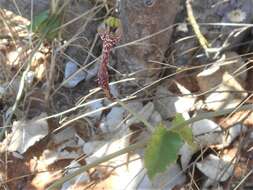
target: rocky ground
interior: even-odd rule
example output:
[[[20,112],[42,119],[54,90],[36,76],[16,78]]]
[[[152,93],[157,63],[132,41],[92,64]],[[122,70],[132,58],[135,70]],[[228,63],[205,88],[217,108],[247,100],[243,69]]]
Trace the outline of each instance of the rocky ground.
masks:
[[[102,42],[96,30],[99,26],[110,14],[121,19],[123,33],[120,41],[110,54],[109,66],[110,88],[112,95],[122,101],[133,112],[138,113],[155,128],[162,121],[169,129],[176,114],[181,113],[185,120],[199,118],[190,124],[197,148],[193,150],[185,143],[180,150],[177,162],[169,167],[152,181],[147,177],[143,162],[143,149],[139,149],[107,161],[67,181],[58,190],[77,189],[157,189],[172,190],[195,189],[212,190],[253,189],[253,138],[252,91],[253,87],[252,46],[253,0],[231,0],[227,1],[209,0],[176,1],[172,0],[149,1],[145,0],[112,1],[76,0],[69,2],[64,10],[60,32],[57,40],[42,43],[36,50],[37,40],[31,40],[31,35],[27,29],[32,17],[50,8],[50,1],[34,0],[34,7],[29,0],[14,1],[0,0],[0,114],[1,139],[0,148],[0,189],[45,190],[54,182],[84,166],[150,136],[143,123],[115,101],[107,99],[97,82],[97,74],[101,60]],[[191,9],[201,35],[197,34],[189,15]],[[204,38],[206,43],[200,43]]]

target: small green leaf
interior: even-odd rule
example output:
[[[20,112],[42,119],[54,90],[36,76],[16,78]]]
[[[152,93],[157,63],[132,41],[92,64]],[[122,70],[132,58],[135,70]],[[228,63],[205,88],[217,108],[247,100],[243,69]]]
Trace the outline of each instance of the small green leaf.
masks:
[[[43,35],[45,35],[45,36],[48,40],[52,40],[57,36],[58,32],[57,28],[59,28],[61,24],[60,19],[58,15],[51,15],[49,18],[42,23],[41,24],[38,29],[38,32]]]
[[[176,114],[172,122],[173,127],[174,126],[183,124],[185,121],[185,120],[182,115],[183,114],[177,113]]]
[[[28,26],[28,29],[32,30],[32,31],[40,37],[46,38],[46,39],[51,41],[52,40],[57,36],[58,32],[57,28],[59,28],[61,24],[60,17],[60,13],[59,15],[55,14],[49,14],[49,10],[47,10],[42,12],[34,18],[33,23]]]
[[[171,131],[172,131],[178,134],[182,139],[183,140],[189,145],[193,148],[195,148],[196,145],[194,144],[193,139],[192,129],[189,126],[185,125],[179,126],[185,122],[185,120],[182,115],[177,113],[175,117],[172,122],[172,126]]]
[[[153,179],[157,173],[164,172],[169,165],[175,162],[176,162],[178,156],[178,152],[183,143],[183,142],[178,134],[172,131],[167,130],[166,128],[161,125],[157,126],[154,132],[151,137],[150,142],[149,142],[145,151],[144,159],[144,163],[147,170],[147,173],[150,179]]]
[[[120,25],[120,20],[114,17],[111,16],[107,18],[104,22],[106,24],[110,27],[113,28],[118,28]]]
[[[29,27],[30,30],[32,26],[32,31],[35,32],[36,32],[41,24],[48,19],[49,15],[49,10],[46,10],[42,12],[38,15],[34,17],[36,18],[33,19],[32,25],[31,23],[28,27]]]

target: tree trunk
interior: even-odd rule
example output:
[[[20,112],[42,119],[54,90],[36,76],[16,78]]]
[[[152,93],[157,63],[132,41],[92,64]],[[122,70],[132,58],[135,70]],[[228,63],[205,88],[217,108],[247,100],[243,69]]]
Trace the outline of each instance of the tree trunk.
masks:
[[[144,77],[148,79],[152,77],[156,78],[160,72],[161,64],[155,63],[151,61],[159,62],[163,61],[164,55],[169,43],[172,32],[174,20],[178,10],[180,2],[179,0],[121,0],[120,5],[120,18],[122,22],[123,34],[122,45],[137,40],[137,42],[133,44],[122,47],[118,49],[118,57],[119,71],[125,74],[129,74],[138,71],[135,76],[140,77]],[[153,34],[159,33],[159,34],[155,35]],[[145,40],[139,40],[145,38]],[[165,29],[169,27],[169,29]]]

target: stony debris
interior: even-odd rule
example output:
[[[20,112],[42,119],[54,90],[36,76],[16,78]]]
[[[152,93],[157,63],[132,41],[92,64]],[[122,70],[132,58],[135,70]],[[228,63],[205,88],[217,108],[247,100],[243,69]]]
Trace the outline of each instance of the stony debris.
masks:
[[[159,112],[155,110],[150,117],[150,119],[149,120],[151,125],[154,126],[155,126],[163,121],[163,120]]]
[[[166,120],[166,119],[174,117],[176,114],[177,113],[182,113],[187,112],[191,110],[194,104],[195,100],[195,98],[191,97],[185,97],[175,96],[164,87],[162,86],[157,87],[156,96],[157,97],[154,101],[155,109],[161,114],[162,118]]]
[[[52,137],[52,142],[57,145],[61,144],[73,138],[75,138],[76,131],[75,130],[73,127],[69,127],[65,129],[56,134],[55,133]]]
[[[123,37],[120,45],[113,50],[109,65],[116,68],[109,71],[111,81],[116,81],[110,88],[114,97],[124,98],[133,92],[142,91],[143,85],[152,83],[155,79],[178,72],[169,79],[163,80],[147,89],[145,98],[140,92],[135,100],[131,100],[125,104],[154,127],[161,122],[169,128],[176,113],[181,113],[184,119],[188,120],[202,112],[215,111],[226,108],[234,108],[246,98],[251,72],[246,71],[251,67],[251,45],[243,42],[252,36],[250,27],[226,26],[226,24],[244,24],[253,22],[253,0],[232,0],[228,1],[210,0],[191,0],[193,12],[201,32],[208,42],[211,49],[210,57],[206,57],[187,18],[185,10],[185,1],[161,0],[117,0],[119,13],[123,29]],[[71,174],[84,164],[90,164],[105,156],[118,151],[140,140],[148,140],[150,133],[139,119],[118,105],[102,111],[100,109],[109,105],[113,102],[102,98],[99,93],[89,97],[84,108],[75,104],[82,96],[86,96],[89,90],[96,88],[95,80],[100,62],[101,42],[97,37],[97,26],[106,12],[114,8],[114,1],[75,1],[68,4],[62,18],[61,43],[55,43],[57,51],[55,60],[57,77],[52,80],[52,89],[58,89],[51,94],[57,99],[57,108],[53,110],[55,102],[50,97],[44,98],[49,81],[46,77],[51,68],[51,51],[55,46],[46,45],[47,51],[41,49],[33,55],[30,69],[25,79],[24,98],[19,103],[16,118],[20,118],[19,111],[23,111],[27,120],[14,122],[11,131],[0,145],[0,152],[9,151],[6,160],[1,157],[0,170],[20,162],[19,174],[4,176],[0,175],[1,179],[14,181],[15,185],[22,189],[30,189],[30,185],[37,189],[45,189],[56,180],[67,174]],[[226,127],[220,122],[209,119],[202,119],[191,124],[193,139],[197,146],[193,148],[186,143],[180,148],[178,161],[168,167],[166,171],[160,174],[152,181],[148,178],[143,162],[144,148],[111,159],[64,183],[60,190],[83,189],[94,185],[94,189],[120,189],[133,190],[154,189],[169,190],[188,188],[189,183],[186,173],[196,166],[200,179],[192,178],[201,189],[223,190],[230,177],[236,178],[233,172],[235,166],[233,160],[238,153],[245,167],[251,164],[245,163],[251,156],[250,140],[239,149],[239,142],[245,138],[253,139],[252,131],[243,136],[253,124],[249,117],[242,122],[244,115],[252,116],[249,109],[241,115],[226,121]],[[0,70],[0,113],[6,118],[12,111],[13,102],[5,100],[10,97],[16,97],[20,81],[20,74],[16,71],[24,71],[20,66],[28,62],[23,62],[31,52],[18,43],[28,44],[28,37],[24,37],[31,15],[31,0],[22,0],[15,2],[23,16],[29,19],[25,19],[13,14],[18,12],[14,3],[6,0],[0,0],[0,7],[8,9],[3,11],[6,20],[10,21],[10,26],[15,25],[14,30],[18,30],[16,44],[11,44],[10,31],[5,26],[0,28],[0,33],[8,36],[5,42],[0,41],[0,61],[5,68]],[[56,134],[52,133],[49,138],[45,138],[51,130],[57,129],[59,123],[83,114],[89,115]],[[50,125],[45,121],[34,116],[49,110],[51,116],[68,109],[73,106],[74,112],[63,114],[50,120]],[[34,16],[49,8],[50,1],[34,0]],[[23,173],[37,173],[23,180],[11,180]],[[190,163],[196,156],[202,158],[196,163]],[[44,149],[32,151],[42,144]],[[210,149],[202,155],[202,148]],[[211,148],[217,155],[208,153]],[[226,120],[222,116],[214,120]],[[53,172],[50,167],[57,167],[61,165]],[[250,155],[247,159],[244,154]],[[242,172],[240,177],[246,174]],[[103,6],[102,11],[98,10]]]
[[[87,172],[83,172],[83,173],[77,176],[72,179],[67,181],[62,185],[61,190],[71,190],[78,189],[80,185],[82,188],[82,185],[87,184],[89,181],[90,183],[90,177],[88,173]],[[73,160],[67,168],[68,168],[66,174],[70,174],[76,171],[81,166],[77,161]]]
[[[181,155],[180,160],[180,162],[183,170],[186,170],[194,153],[198,151],[198,149],[195,150],[186,143],[180,148],[179,153],[180,157]]]
[[[97,159],[117,151],[129,145],[128,139],[129,131],[128,129],[121,129],[123,130],[116,132],[114,138],[109,139],[106,141],[94,141],[96,142],[91,141],[87,144],[84,144],[83,149],[84,153],[93,153],[88,157],[86,158],[86,162],[89,163],[91,163]],[[109,161],[109,163],[115,163],[113,164],[119,163],[125,160],[126,160],[127,155],[123,155]]]
[[[7,151],[11,152],[16,151],[20,153],[21,154],[25,153],[28,149],[47,135],[49,131],[48,128],[48,124],[46,120],[39,120],[42,118],[46,117],[45,113],[40,115],[40,116],[28,121],[15,121],[13,124],[12,128],[12,132],[9,134],[7,136],[3,142]]]
[[[122,122],[124,118],[125,114],[126,111],[121,107],[113,107],[111,110],[102,121],[100,124],[100,129],[101,129],[103,133],[111,133],[118,129],[118,128],[122,126],[119,126],[120,123],[124,124]]]
[[[192,124],[192,131],[194,138],[195,143],[196,141],[197,147],[193,148],[189,146],[189,145],[185,143],[181,148],[179,152],[179,155],[181,155],[180,160],[183,169],[186,169],[194,153],[195,153],[202,148],[203,148],[210,145],[214,145],[221,144],[223,141],[223,133],[219,125],[212,121],[213,120],[203,119]]]
[[[182,172],[178,164],[173,164],[164,172],[160,174],[155,178],[153,182],[150,181],[146,175],[139,185],[137,189],[155,189],[168,190],[172,190],[175,186],[180,185],[181,185],[186,182],[186,177]]]
[[[231,126],[228,130],[227,134],[224,134],[223,137],[222,144],[217,146],[219,148],[223,148],[227,147],[240,135],[246,132],[248,128],[243,125],[239,124],[234,124],[236,125]]]
[[[63,82],[63,86],[68,88],[72,88],[74,87],[83,80],[85,79],[86,75],[86,74],[82,69],[78,69],[76,63],[69,61],[66,64],[65,69]]]
[[[82,148],[84,153],[88,156],[90,156],[98,150],[98,148],[102,147],[102,145],[106,142],[102,141],[97,141],[93,140],[95,141],[90,141],[86,142],[83,144],[83,148]]]
[[[198,145],[195,150],[187,144],[185,143],[181,148],[179,152],[179,155],[181,155],[180,160],[183,169],[186,169],[194,153],[198,151],[202,148],[210,146],[213,146],[219,149],[222,149],[227,147],[231,145],[234,140],[241,134],[246,132],[247,128],[244,126],[240,124],[236,124],[230,128],[229,128],[227,132],[222,131],[220,126],[211,120],[205,119],[192,123],[192,131],[194,136],[194,140],[197,144]]]
[[[209,156],[204,159],[204,160],[199,162],[196,164],[198,169],[210,179],[216,181],[224,182],[225,181],[230,177],[232,176],[234,167],[233,163],[226,161],[222,159],[215,155],[211,154]]]
[[[140,114],[143,118],[144,119],[148,121],[154,111],[154,104],[151,102],[148,103],[140,110],[138,114]],[[140,121],[134,117],[130,118],[130,119],[126,121],[127,126],[129,126],[135,123],[139,123]]]
[[[220,131],[222,131],[219,125],[212,121],[213,120],[204,119],[202,120],[197,121],[192,124],[192,131],[194,136],[197,136],[202,135],[206,133],[222,132]]]
[[[241,103],[241,102],[247,95],[245,91],[244,87],[246,76],[245,72],[237,78],[235,73],[240,73],[241,69],[245,67],[239,56],[235,53],[232,52],[227,54],[227,57],[226,58],[215,63],[209,68],[201,72],[197,76],[197,80],[202,94],[206,96],[205,103],[207,108],[211,110],[217,110],[223,108],[223,109],[228,108],[233,108]],[[231,58],[234,57],[234,59]]]
[[[88,116],[94,119],[99,119],[102,113],[102,111],[98,111],[98,109],[102,108],[104,105],[103,106],[104,102],[104,101],[100,99],[101,100],[95,99],[96,100],[92,100],[88,106],[87,112],[92,112],[92,114]]]
[[[72,160],[77,158],[81,155],[83,154],[82,148],[81,147],[83,146],[84,142],[80,137],[78,137],[76,132],[74,128],[73,127],[69,127],[52,136],[52,138],[49,142],[48,144],[48,148],[43,151],[41,156],[39,162],[43,162],[44,164],[49,166],[50,165],[60,160],[65,160],[67,159]]]
[[[132,110],[136,112],[138,112],[143,108],[143,104],[141,102],[137,101],[132,101],[128,103],[127,102],[127,106]]]

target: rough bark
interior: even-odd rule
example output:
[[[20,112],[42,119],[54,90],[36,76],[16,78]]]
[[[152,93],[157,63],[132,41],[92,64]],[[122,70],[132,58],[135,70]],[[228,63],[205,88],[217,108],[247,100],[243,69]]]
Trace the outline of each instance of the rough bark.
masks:
[[[174,21],[175,16],[178,10],[180,1],[176,0],[158,0],[160,1],[152,0],[122,0],[120,3],[120,18],[122,22],[123,31],[123,35],[122,44],[128,43],[149,36],[162,30],[172,25]],[[173,26],[171,28],[159,34],[137,43],[133,45],[129,45],[118,50],[118,56],[119,70],[124,73],[131,73],[137,71],[143,70],[143,72],[138,72],[137,76],[145,77],[158,76],[160,66],[162,65],[155,63],[150,62],[155,61],[161,62],[163,59],[164,53],[168,46],[170,39]]]

